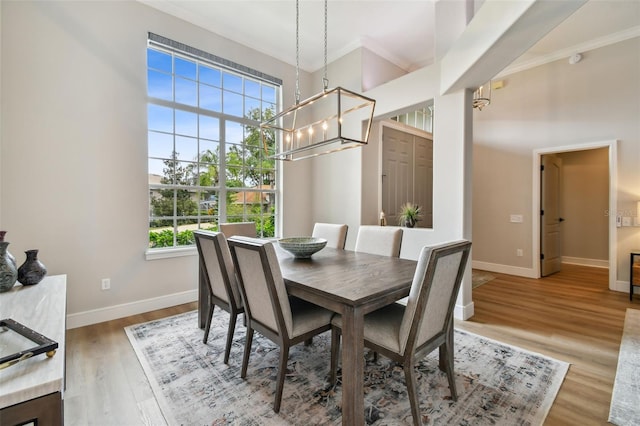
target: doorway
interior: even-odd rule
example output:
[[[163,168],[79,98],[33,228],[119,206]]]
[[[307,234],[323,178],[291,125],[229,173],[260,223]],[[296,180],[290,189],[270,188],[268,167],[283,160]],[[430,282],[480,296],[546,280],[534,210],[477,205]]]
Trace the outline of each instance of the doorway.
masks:
[[[551,243],[557,237],[556,241],[559,259],[563,259],[563,228],[571,221],[571,226],[579,226],[582,212],[579,206],[571,206],[572,212],[565,223],[560,223],[560,218],[565,217],[564,210],[567,202],[560,193],[557,201],[558,211],[555,225],[550,222],[550,228],[545,230],[545,226],[542,218],[544,192],[541,169],[546,157],[571,158],[580,151],[602,150],[606,155],[606,166],[605,175],[601,180],[606,182],[600,182],[608,192],[603,211],[595,212],[606,217],[604,226],[607,260],[598,265],[588,265],[609,267],[609,289],[615,289],[617,274],[616,270],[617,262],[616,230],[615,215],[607,214],[616,210],[617,178],[616,152],[617,140],[586,144],[574,145],[534,151],[533,208],[532,217],[540,217],[541,220],[533,220],[533,261],[535,274],[538,278],[549,274],[543,263],[542,255],[553,257],[553,254],[547,255],[546,250],[542,245],[546,243],[543,234],[549,231]],[[588,197],[591,187],[579,188],[569,194],[572,203],[578,202],[589,203]],[[585,236],[594,229],[584,230],[584,224],[581,231]],[[562,169],[558,169],[558,179],[562,179]],[[547,194],[553,196],[553,192],[547,189]]]
[[[413,203],[421,207],[422,218],[416,225],[417,227],[432,228],[433,224],[433,142],[431,134],[402,124],[391,122],[383,122],[382,127],[382,165],[381,210],[385,212],[388,225],[398,225],[398,218],[397,214],[401,205],[408,202]]]

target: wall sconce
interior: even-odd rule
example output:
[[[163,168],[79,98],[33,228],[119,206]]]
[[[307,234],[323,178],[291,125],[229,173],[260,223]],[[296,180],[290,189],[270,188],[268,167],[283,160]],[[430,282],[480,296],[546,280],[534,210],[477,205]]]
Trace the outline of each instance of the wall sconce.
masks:
[[[485,84],[480,86],[473,94],[473,107],[477,108],[481,111],[484,107],[490,104],[491,100],[491,96],[492,82],[490,81]]]
[[[634,222],[634,226],[640,226],[640,201],[638,201],[637,204],[636,217],[635,215]]]

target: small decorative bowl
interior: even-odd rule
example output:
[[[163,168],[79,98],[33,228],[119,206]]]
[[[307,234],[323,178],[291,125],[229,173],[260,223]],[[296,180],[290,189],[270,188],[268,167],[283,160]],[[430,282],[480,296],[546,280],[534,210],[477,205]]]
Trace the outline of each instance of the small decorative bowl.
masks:
[[[281,247],[292,254],[298,259],[306,259],[311,257],[315,253],[319,251],[325,247],[327,243],[327,240],[322,238],[308,237],[293,237],[289,238],[284,238],[279,240],[278,242]]]

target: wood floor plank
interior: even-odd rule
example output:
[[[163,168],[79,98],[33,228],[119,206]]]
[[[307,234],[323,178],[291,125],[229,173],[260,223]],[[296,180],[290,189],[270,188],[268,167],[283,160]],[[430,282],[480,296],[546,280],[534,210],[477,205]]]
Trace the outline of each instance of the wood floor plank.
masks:
[[[493,273],[495,279],[474,289],[473,296],[475,316],[467,321],[455,321],[457,327],[500,341],[571,363],[569,370],[544,425],[606,425],[607,420],[626,308],[640,309],[640,296],[635,297],[633,302],[629,301],[628,294],[610,291],[608,287],[608,270],[564,264],[562,272],[538,280]],[[189,311],[197,308],[195,303],[183,305],[71,330],[67,333],[67,390],[65,394],[65,425],[116,424],[136,425],[157,424],[162,419],[147,379],[123,330],[127,326]]]

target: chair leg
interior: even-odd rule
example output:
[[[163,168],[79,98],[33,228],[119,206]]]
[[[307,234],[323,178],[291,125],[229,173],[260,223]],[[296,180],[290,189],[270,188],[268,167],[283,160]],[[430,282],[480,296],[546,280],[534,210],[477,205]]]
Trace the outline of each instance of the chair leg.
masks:
[[[274,412],[278,413],[280,409],[284,384],[284,380],[286,376],[288,356],[289,356],[289,345],[285,345],[281,347],[280,354],[280,360],[278,369],[276,389],[274,405]]]
[[[454,335],[453,322],[451,322],[448,328],[444,343],[439,348],[439,368],[447,374],[450,391],[452,400],[457,401],[457,393],[455,384],[454,365]]]
[[[215,305],[214,305],[212,300],[210,298],[209,301],[209,307],[207,319],[204,333],[203,342],[205,344],[207,343],[213,316],[214,310]]]
[[[245,378],[247,370],[251,349],[252,341],[254,330],[250,327],[247,328],[245,346],[243,360],[241,370],[241,378]]]
[[[420,412],[419,400],[418,395],[414,369],[414,365],[412,361],[406,360],[403,365],[405,376],[406,384],[408,392],[408,396],[410,403],[413,420],[413,425],[418,426],[422,424]]]
[[[449,386],[452,400],[457,401],[457,394],[455,382],[454,368],[453,343],[446,343],[440,347],[444,347],[445,357],[444,355],[445,363],[445,369],[448,379]]]
[[[337,377],[337,369],[338,359],[340,351],[340,340],[341,334],[340,330],[336,327],[332,326],[331,333],[331,349],[330,372],[330,382],[331,386],[335,386]]]
[[[225,350],[224,361],[225,364],[228,364],[233,337],[235,329],[235,326],[237,318],[237,314],[230,313],[230,317],[229,322],[228,331]]]

